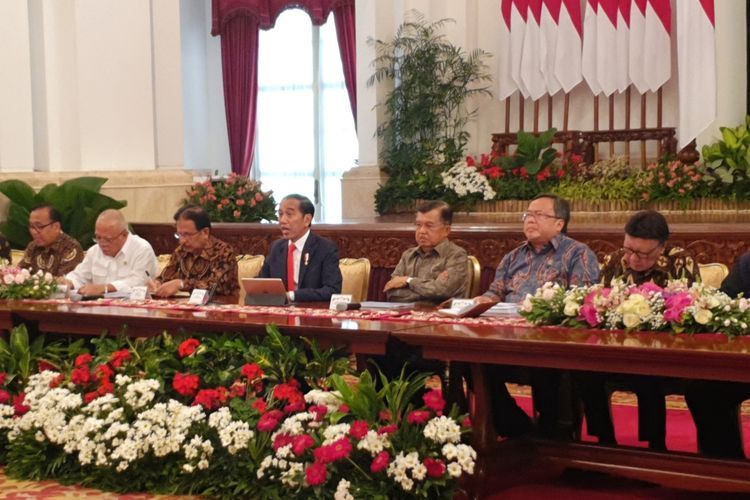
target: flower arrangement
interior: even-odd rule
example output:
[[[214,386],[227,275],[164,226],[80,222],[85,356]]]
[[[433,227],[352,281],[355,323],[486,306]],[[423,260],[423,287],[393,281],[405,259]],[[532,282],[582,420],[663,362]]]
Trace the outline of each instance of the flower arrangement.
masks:
[[[194,204],[203,207],[213,222],[255,222],[276,220],[276,203],[272,196],[272,191],[264,192],[261,188],[261,183],[231,172],[227,177],[211,178],[195,184],[186,191],[187,197],[182,201],[186,204]]]
[[[367,371],[353,382],[347,373],[348,360],[332,350],[322,351],[313,343],[284,337],[271,327],[261,341],[228,335],[177,340],[167,335],[150,339],[96,339],[94,353],[71,344],[71,357],[30,377],[23,395],[0,402],[0,439],[7,439],[7,475],[29,479],[53,478],[116,491],[182,492],[220,497],[291,498],[331,497],[336,498],[452,498],[463,475],[474,472],[475,450],[461,442],[471,423],[454,408],[449,413],[439,390],[427,391],[418,407],[413,406],[429,375],[420,374],[387,381],[382,375],[379,389]]]
[[[621,281],[614,281],[609,288],[599,284],[587,287],[572,287],[568,291],[556,284],[546,283],[533,295],[527,295],[521,306],[521,314],[531,322],[540,325],[556,324],[574,327],[637,330],[670,331],[677,333],[722,332],[731,335],[743,335],[747,333],[750,322],[750,301],[744,298],[732,299],[721,291],[701,283],[695,283],[688,288],[682,280],[673,280],[664,289],[650,282],[639,286],[625,284]]]
[[[492,200],[495,196],[495,192],[490,185],[487,177],[483,175],[473,166],[472,166],[464,160],[457,163],[445,172],[441,174],[443,185],[449,190],[453,191],[458,198],[465,198],[474,195],[479,195],[480,199],[487,200]]]
[[[674,200],[685,203],[697,197],[707,194],[707,185],[701,182],[704,176],[704,167],[700,164],[688,165],[676,160],[665,160],[658,162],[652,162],[637,176],[636,185],[640,189],[643,200],[648,201],[653,199]]]
[[[5,262],[0,261],[0,299],[42,299],[47,298],[57,290],[57,284],[53,276],[40,270],[36,274],[31,274],[29,270],[14,266],[10,266]]]

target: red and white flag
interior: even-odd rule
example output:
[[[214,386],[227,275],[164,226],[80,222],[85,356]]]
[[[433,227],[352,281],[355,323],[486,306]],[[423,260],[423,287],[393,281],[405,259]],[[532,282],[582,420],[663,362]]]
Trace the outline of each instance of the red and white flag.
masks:
[[[629,25],[630,29],[629,46],[629,73],[630,79],[640,94],[645,94],[649,89],[645,73],[645,67],[649,64],[646,49],[647,45],[644,43],[645,33],[645,25],[646,9],[648,0],[634,0],[630,10],[630,21]]]
[[[561,4],[561,0],[543,0],[540,18],[540,32],[542,37],[543,53],[544,56],[541,69],[545,79],[547,91],[548,95],[553,95],[560,90],[561,85],[555,74],[556,49],[558,34],[558,24]]]
[[[583,29],[581,15],[581,5],[580,0],[562,0],[562,7],[558,9],[559,14],[557,18],[557,41],[554,56],[554,74],[565,92],[570,92],[582,79],[581,67],[582,61],[582,41]],[[556,0],[544,0],[549,5]]]
[[[624,92],[631,83],[629,75],[629,54],[630,22],[631,0],[618,0],[617,20],[616,31],[616,53],[615,70],[617,81],[617,89],[620,93]]]
[[[586,81],[594,95],[598,95],[603,91],[598,79],[597,60],[597,36],[598,0],[587,0],[584,16],[583,27],[582,50],[582,76]]]
[[[547,91],[545,76],[542,71],[546,57],[545,52],[546,48],[543,44],[540,24],[542,7],[542,0],[524,0],[527,4],[526,26],[523,43],[523,51],[521,59],[520,75],[524,86],[528,90],[528,95],[533,101],[541,98]]]
[[[679,114],[678,141],[680,149],[685,146],[707,128],[716,119],[717,101],[714,0],[681,0],[675,4],[677,9],[676,16],[678,63]]]
[[[624,61],[617,59],[618,53],[617,33],[618,7],[618,0],[598,0],[596,42],[596,71],[597,79],[603,93],[608,96],[617,90],[620,83],[617,70],[617,65],[625,65]]]
[[[510,23],[510,63],[511,77],[520,91],[524,98],[529,97],[529,93],[521,77],[521,61],[524,50],[524,44],[527,16],[527,0],[513,0],[510,15],[511,22]]]
[[[518,88],[512,76],[511,28],[512,24],[511,15],[513,0],[502,0],[501,5],[501,20],[499,34],[498,67],[497,79],[498,85],[497,96],[501,101],[511,96]]]
[[[644,45],[647,56],[643,58],[644,63],[644,75],[650,90],[655,92],[668,81],[671,75],[671,9],[670,0],[648,0],[645,15],[645,22]]]

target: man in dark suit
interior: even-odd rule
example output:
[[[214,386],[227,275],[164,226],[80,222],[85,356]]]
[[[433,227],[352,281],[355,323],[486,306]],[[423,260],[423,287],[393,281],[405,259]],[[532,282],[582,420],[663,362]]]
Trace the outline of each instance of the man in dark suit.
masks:
[[[279,210],[279,224],[283,238],[273,243],[261,271],[261,278],[281,278],[287,289],[287,298],[291,302],[329,301],[332,294],[341,292],[342,284],[342,277],[339,267],[339,251],[332,242],[313,233],[310,229],[315,210],[313,203],[306,197],[296,194],[291,194],[282,199]]]

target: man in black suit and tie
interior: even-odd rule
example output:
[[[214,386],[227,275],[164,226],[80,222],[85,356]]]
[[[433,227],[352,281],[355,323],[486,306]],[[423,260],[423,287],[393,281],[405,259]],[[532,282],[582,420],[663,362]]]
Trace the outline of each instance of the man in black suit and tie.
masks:
[[[311,232],[310,228],[315,210],[313,203],[306,197],[296,194],[291,194],[282,199],[279,210],[279,223],[283,239],[274,241],[261,271],[261,278],[280,278],[286,285],[288,302],[302,302],[329,301],[332,294],[341,292],[342,276],[339,267],[339,251],[332,242]]]

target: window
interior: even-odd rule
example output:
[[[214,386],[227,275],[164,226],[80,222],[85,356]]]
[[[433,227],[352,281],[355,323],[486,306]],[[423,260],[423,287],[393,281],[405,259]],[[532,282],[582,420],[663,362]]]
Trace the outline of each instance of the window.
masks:
[[[299,193],[307,196],[316,203],[316,221],[341,222],[341,174],[354,166],[358,148],[354,123],[343,76],[333,16],[322,27],[313,26],[308,15],[300,9],[290,9],[280,15],[273,30],[261,30],[259,41],[259,81],[256,149],[252,175],[263,183],[265,189],[272,189],[277,200],[290,193]]]

